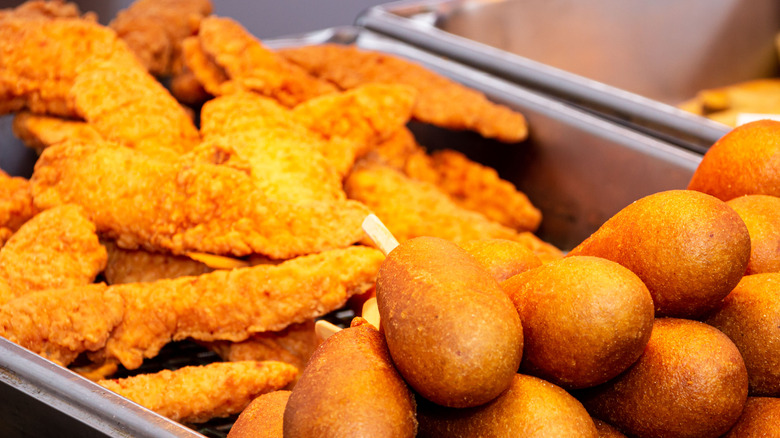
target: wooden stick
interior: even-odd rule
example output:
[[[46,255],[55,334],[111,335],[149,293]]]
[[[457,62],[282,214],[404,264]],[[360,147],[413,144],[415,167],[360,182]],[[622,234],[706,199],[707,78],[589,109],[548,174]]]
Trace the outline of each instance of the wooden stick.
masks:
[[[380,315],[378,309],[377,301],[376,297],[372,297],[365,302],[362,309],[361,317],[366,320],[376,328],[380,330],[380,322],[381,324]]]
[[[343,329],[327,321],[323,320],[318,320],[315,324],[315,333],[318,338],[323,341],[334,334]]]
[[[362,223],[362,227],[364,231],[385,255],[389,254],[393,249],[399,245],[398,241],[394,237],[390,231],[386,227],[377,216],[372,213],[367,216]]]

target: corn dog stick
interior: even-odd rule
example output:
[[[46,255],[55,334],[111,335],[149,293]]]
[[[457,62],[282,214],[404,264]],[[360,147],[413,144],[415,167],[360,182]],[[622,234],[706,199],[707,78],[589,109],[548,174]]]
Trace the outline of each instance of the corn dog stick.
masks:
[[[318,338],[323,341],[342,329],[339,327],[325,320],[318,320],[315,324],[315,333]]]
[[[377,216],[372,213],[367,216],[362,223],[362,227],[364,231],[385,255],[386,255],[400,244],[398,242]]]

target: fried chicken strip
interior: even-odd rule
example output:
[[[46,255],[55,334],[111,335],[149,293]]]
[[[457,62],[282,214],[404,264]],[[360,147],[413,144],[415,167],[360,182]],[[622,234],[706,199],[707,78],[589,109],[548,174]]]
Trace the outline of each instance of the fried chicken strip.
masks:
[[[317,345],[317,339],[314,329],[314,319],[305,322],[291,325],[281,331],[275,332],[265,332],[254,334],[245,341],[237,342],[218,341],[204,344],[215,352],[226,361],[239,361],[252,360],[256,361],[275,360],[291,364],[302,371]]]
[[[149,153],[169,156],[189,150],[199,142],[199,134],[184,110],[165,88],[147,72],[123,42],[109,29],[87,20],[64,19],[7,19],[0,22],[0,113],[29,108],[31,112],[85,120],[103,137]]]
[[[383,255],[377,249],[354,246],[288,260],[277,265],[262,265],[155,282],[107,286],[101,284],[31,293],[15,299],[0,307],[0,335],[62,365],[69,365],[80,353],[87,352],[96,364],[118,361],[128,369],[138,368],[145,358],[155,357],[164,345],[173,340],[191,339],[209,342],[224,340],[240,342],[259,332],[284,330],[289,324],[301,323],[323,315],[343,306],[351,295],[363,293],[373,286]]]
[[[286,107],[292,107],[311,98],[338,91],[334,86],[311,76],[303,69],[293,64],[266,47],[237,22],[229,18],[210,16],[202,19],[197,37],[189,37],[183,44],[186,64],[195,74],[209,93],[217,96],[242,90],[249,90],[273,98]]]
[[[35,215],[39,210],[34,206],[30,183],[27,179],[20,177],[12,177],[0,169],[0,228],[6,228],[11,231],[15,231],[23,224]]]
[[[100,233],[126,249],[162,250],[181,255],[191,251],[238,256],[257,253],[276,259],[288,259],[299,255],[348,246],[362,239],[361,223],[368,211],[365,206],[355,201],[287,203],[273,200],[260,191],[251,177],[244,172],[231,167],[186,160],[171,162],[152,159],[127,148],[108,143],[94,144],[64,143],[47,148],[39,159],[31,180],[35,204],[40,208],[48,208],[65,203],[75,203],[81,205]]]
[[[166,76],[181,73],[183,66],[181,43],[184,39],[197,33],[201,20],[212,13],[212,3],[208,0],[136,0],[126,9],[119,11],[109,25],[135,54],[150,73],[157,76]]]
[[[400,242],[417,236],[435,236],[461,243],[476,239],[497,238],[517,241],[527,246],[544,261],[562,257],[561,251],[553,246],[540,240],[530,232],[518,232],[488,219],[479,213],[467,210],[454,203],[446,194],[430,183],[411,179],[399,171],[388,166],[366,161],[356,166],[345,182],[345,189],[349,198],[358,200],[364,203],[377,215]]]
[[[90,284],[105,267],[107,256],[105,248],[101,245],[95,232],[95,227],[83,214],[80,207],[71,204],[60,206],[41,212],[23,225],[19,229],[0,250],[0,277],[3,277],[10,289],[11,295],[4,300],[0,295],[0,305],[13,298],[35,291],[56,288],[69,288]]]
[[[541,221],[541,212],[533,205],[525,194],[517,190],[513,184],[500,178],[495,170],[469,159],[463,154],[453,150],[441,150],[428,154],[425,149],[416,142],[412,133],[407,129],[403,129],[375,148],[376,154],[381,161],[401,171],[408,176],[416,180],[429,182],[448,194],[455,203],[468,210],[479,212],[488,218],[501,224],[519,231],[536,231]]]
[[[301,67],[317,78],[333,83],[342,89],[349,89],[372,82],[402,84],[414,87],[419,93],[413,113],[416,119],[439,126],[457,130],[473,130],[488,138],[493,138],[506,142],[519,142],[527,137],[526,119],[520,114],[506,107],[492,103],[481,93],[458,84],[419,65],[387,54],[359,49],[355,47],[335,44],[280,49],[278,54]]]
[[[321,201],[345,200],[340,177],[323,154],[326,141],[319,137],[296,119],[289,110],[270,99],[251,92],[240,92],[212,99],[203,106],[201,120],[201,129],[205,146],[230,146],[240,160],[248,165],[254,180],[262,192],[273,199],[286,202]]]
[[[214,418],[225,417],[240,413],[253,399],[262,394],[282,389],[295,378],[298,372],[294,366],[285,363],[272,361],[243,361],[241,362],[218,362],[201,366],[187,366],[173,371],[165,370],[152,374],[142,374],[121,379],[101,380],[98,384],[172,420],[184,423],[202,423]]]
[[[328,141],[323,153],[341,176],[345,176],[356,160],[403,128],[411,117],[411,113],[417,93],[413,88],[402,85],[380,84],[369,84],[341,93],[334,93],[311,99],[295,107],[292,112],[296,119]]]
[[[0,20],[11,19],[38,19],[47,18],[51,19],[56,18],[81,18],[93,21],[97,21],[97,15],[91,12],[88,12],[82,15],[77,4],[63,1],[64,0],[28,0],[14,8],[0,9]]]
[[[12,124],[13,133],[28,147],[35,149],[40,153],[48,146],[70,140],[77,139],[83,142],[101,141],[103,137],[89,124],[83,121],[44,115],[35,114],[28,111],[23,111],[15,114]]]
[[[140,250],[128,250],[120,248],[112,242],[105,242],[108,257],[104,274],[107,284],[120,284],[150,282],[163,279],[169,279],[187,276],[195,276],[207,273],[213,270],[204,264],[185,256],[177,256],[166,253],[159,253]]]

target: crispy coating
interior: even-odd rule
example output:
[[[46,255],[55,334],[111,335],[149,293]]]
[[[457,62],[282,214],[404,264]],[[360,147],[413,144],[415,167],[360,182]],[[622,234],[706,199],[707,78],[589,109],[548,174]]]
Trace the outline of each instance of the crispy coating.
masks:
[[[172,77],[169,83],[169,88],[172,95],[182,104],[192,107],[197,107],[203,104],[212,97],[204,88],[195,75],[189,68],[183,68],[183,70]]]
[[[506,107],[492,103],[481,93],[458,84],[419,65],[394,56],[337,44],[324,44],[315,46],[282,49],[277,52],[289,61],[300,66],[314,76],[333,83],[343,89],[349,89],[372,82],[404,84],[414,87],[419,93],[413,113],[414,117],[421,121],[456,130],[474,130],[486,137],[508,142],[517,142],[527,138],[526,118]]]
[[[231,361],[254,360],[258,361],[267,360],[274,360],[292,364],[302,371],[317,345],[317,339],[314,329],[314,321],[310,320],[305,322],[291,325],[281,331],[275,332],[265,332],[254,334],[245,341],[237,342],[218,341],[205,344],[210,348],[215,351],[225,360]]]
[[[185,256],[177,256],[166,253],[159,253],[140,250],[128,250],[120,248],[112,242],[104,242],[108,255],[104,276],[108,284],[118,284],[151,282],[162,279],[169,279],[187,276],[195,276],[213,271],[207,265]]]
[[[68,117],[79,117],[78,113],[69,95],[71,88],[84,63],[99,60],[110,62],[120,68],[142,68],[133,55],[111,30],[91,21],[73,18],[52,19],[7,19],[0,21],[0,114],[27,108],[36,113],[44,113]]]
[[[201,22],[198,36],[186,40],[184,53],[187,66],[194,72],[209,93],[217,96],[241,90],[249,90],[273,98],[286,107],[292,107],[311,98],[336,91],[334,86],[311,76],[303,69],[291,63],[266,47],[237,22],[228,18],[212,16],[204,18]]]
[[[92,283],[105,266],[107,257],[105,248],[101,245],[95,232],[95,227],[83,214],[80,207],[71,204],[57,207],[41,212],[23,225],[0,250],[0,276],[4,277],[14,297],[35,291],[56,288],[76,287]]]
[[[329,141],[323,152],[341,176],[345,175],[357,159],[390,137],[399,130],[405,128],[405,124],[409,121],[417,90],[404,85],[369,84],[341,93],[334,93],[312,99],[295,107],[293,113],[296,119]]]
[[[286,202],[323,201],[345,200],[340,178],[323,154],[326,142],[293,117],[291,112],[271,99],[249,92],[239,92],[216,98],[206,103],[202,110],[201,127],[207,152],[211,145],[228,146],[233,150],[236,157],[249,165],[252,178],[264,194],[273,199]]]
[[[541,222],[542,214],[531,202],[525,194],[517,190],[513,184],[500,178],[497,172],[493,169],[468,159],[464,154],[453,150],[434,151],[430,156],[418,155],[407,163],[406,174],[415,179],[431,182],[448,194],[460,206],[469,210],[480,212],[490,219],[509,227],[521,231],[535,231]]]
[[[13,300],[0,307],[0,335],[62,365],[67,365],[83,352],[93,352],[89,357],[98,363],[118,361],[128,369],[139,368],[144,358],[154,357],[164,345],[173,340],[190,338],[200,341],[230,340],[239,343],[255,333],[282,330],[291,324],[304,322],[342,307],[350,296],[362,293],[372,287],[383,256],[377,249],[355,246],[289,260],[277,265],[264,265],[154,282],[109,286],[101,284],[31,293]]]
[[[0,169],[0,227],[15,231],[38,212],[33,203],[33,200],[30,183],[27,179],[20,177],[12,177]]]
[[[349,198],[363,202],[378,216],[393,234],[399,242],[418,236],[434,236],[461,243],[471,240],[490,238],[496,238],[516,241],[528,246],[542,261],[560,258],[562,254],[558,249],[542,241],[529,232],[518,232],[490,220],[478,213],[464,209],[451,201],[447,195],[431,184],[411,179],[393,168],[376,163],[366,162],[355,168],[345,182],[345,189]]]
[[[77,4],[66,2],[62,0],[28,0],[14,8],[0,9],[0,20],[13,19],[70,18],[82,18],[96,21],[97,17],[94,13],[88,12],[82,16]]]
[[[165,76],[181,72],[183,65],[181,43],[184,39],[197,33],[201,20],[212,13],[212,5],[210,0],[136,0],[128,8],[118,12],[109,25],[127,44],[151,74]]]
[[[0,250],[10,238],[12,236],[13,232],[10,228],[0,227]]]
[[[0,336],[18,344],[58,364],[65,366],[71,363],[84,351],[96,351],[104,346],[112,331],[123,319],[125,305],[123,297],[102,284],[94,284],[67,289],[52,289],[31,293],[10,301],[0,307]]]
[[[32,185],[36,206],[46,208],[65,203],[75,203],[81,205],[100,233],[113,240],[121,247],[131,249],[166,250],[178,255],[191,251],[240,256],[257,253],[280,259],[346,246],[362,239],[361,223],[367,214],[366,207],[354,201],[285,203],[273,200],[260,191],[251,177],[244,172],[231,167],[196,161],[167,162],[144,156],[130,149],[108,143],[96,144],[63,143],[46,149],[39,159],[32,178]]]
[[[732,199],[726,203],[736,211],[747,227],[750,236],[751,252],[745,275],[775,272],[780,273],[780,197],[765,195],[747,195]]]
[[[218,362],[201,366],[187,366],[173,371],[165,370],[152,374],[142,374],[122,379],[102,380],[98,384],[162,415],[182,423],[202,423],[213,418],[224,417],[240,413],[253,399],[262,394],[282,389],[297,376],[297,369],[289,364],[271,361],[262,362],[250,361],[241,362]]]
[[[104,139],[91,125],[83,121],[51,116],[36,114],[26,111],[15,114],[12,124],[13,133],[28,147],[36,149],[39,153],[48,146],[73,139],[78,139],[84,142],[98,141]]]
[[[228,438],[283,438],[283,416],[291,391],[287,390],[281,390],[264,394],[252,401],[240,415],[228,433]]]

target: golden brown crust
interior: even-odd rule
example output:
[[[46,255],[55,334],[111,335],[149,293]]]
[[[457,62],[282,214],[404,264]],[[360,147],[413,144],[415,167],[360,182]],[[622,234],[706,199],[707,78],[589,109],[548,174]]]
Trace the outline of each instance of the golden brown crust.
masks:
[[[746,195],[728,201],[727,204],[737,212],[747,226],[751,243],[751,254],[745,275],[773,272],[780,272],[780,197],[765,195]]]
[[[615,428],[607,423],[601,420],[593,418],[593,420],[597,430],[599,438],[626,438],[626,436]]]
[[[499,283],[519,273],[541,266],[542,262],[533,252],[530,248],[517,242],[503,239],[480,239],[462,243],[460,246],[479,262]]]
[[[507,108],[488,101],[483,94],[460,85],[419,65],[391,55],[335,44],[322,45],[283,49],[278,52],[288,60],[302,67],[315,76],[338,85],[341,89],[349,89],[372,82],[403,84],[411,86],[418,90],[418,97],[413,114],[415,118],[421,121],[456,130],[468,129],[477,131],[484,136],[507,142],[519,142],[527,137],[527,128],[524,116]]]
[[[226,417],[241,412],[256,396],[284,388],[297,374],[296,368],[291,365],[280,362],[268,361],[264,362],[244,361],[242,362],[218,362],[201,366],[187,366],[173,371],[165,370],[151,374],[142,374],[121,379],[101,380],[98,384],[162,415],[182,423],[202,423],[213,418]]]
[[[570,251],[568,255],[588,255],[606,258],[617,262],[630,269],[644,281],[653,297],[657,314],[695,319],[704,315],[718,304],[740,280],[745,271],[750,255],[750,239],[747,227],[737,213],[725,203],[712,196],[689,190],[671,190],[650,195],[634,202],[613,216],[586,240]]]
[[[481,436],[488,437],[520,437],[535,438],[558,437],[595,438],[599,435],[593,422],[581,403],[561,388],[543,380],[527,375],[517,374],[508,390],[494,400],[482,406],[462,409],[445,408],[421,400],[418,409],[418,417],[420,424],[420,437],[441,437],[464,438]]]
[[[780,196],[780,121],[761,120],[743,125],[732,130],[710,147],[689,182],[688,189],[704,192],[725,201],[744,195],[757,194]]]
[[[157,253],[141,250],[127,250],[120,248],[113,242],[104,242],[108,256],[104,276],[108,284],[118,284],[151,282],[162,279],[169,279],[187,276],[195,276],[211,272],[213,269],[202,263],[185,256],[177,256],[165,253]]]
[[[428,400],[450,407],[471,407],[488,402],[508,388],[518,368],[523,352],[523,328],[512,303],[493,277],[476,262],[467,252],[451,242],[435,237],[420,237],[406,241],[391,251],[380,268],[376,287],[377,301],[381,322],[394,363],[411,387]]]
[[[738,421],[724,438],[776,438],[780,437],[780,430],[777,426],[780,422],[780,399],[767,397],[748,397],[744,410]]]
[[[291,392],[288,390],[280,390],[261,395],[254,399],[241,413],[236,421],[231,428],[228,434],[228,438],[283,438],[283,417],[285,408]]]
[[[103,137],[90,125],[83,121],[36,114],[26,111],[17,113],[14,117],[12,126],[13,132],[26,146],[37,150],[39,153],[48,146],[75,139],[85,142],[101,141]]]
[[[780,336],[777,329],[780,325],[780,300],[778,293],[780,286],[780,273],[766,273],[745,276],[729,295],[725,298],[719,308],[705,321],[728,335],[739,349],[748,371],[751,395],[780,397]]]
[[[77,287],[92,283],[105,266],[107,257],[105,248],[101,245],[95,232],[95,227],[84,215],[81,209],[75,205],[64,205],[41,212],[24,224],[0,250],[0,274],[6,281],[15,298],[37,290]]]
[[[501,283],[502,287],[515,304],[524,328],[525,340],[524,356],[521,371],[544,379],[568,389],[591,387],[606,382],[625,370],[640,357],[651,334],[654,315],[652,298],[646,287],[634,273],[614,262],[600,258],[579,256],[565,258],[522,273]]]
[[[394,367],[382,334],[371,325],[366,324],[339,331],[327,339],[316,350],[290,396],[285,410],[283,427],[286,436],[308,437],[312,436],[331,437],[358,436],[387,437],[414,437],[417,429],[414,396]]]
[[[40,211],[34,206],[31,188],[30,181],[25,178],[19,177],[11,177],[0,169],[0,227],[15,231],[36,214]]]
[[[580,399],[591,414],[616,426],[628,435],[655,437],[666,436],[685,437],[718,437],[727,432],[740,416],[747,397],[747,374],[743,360],[735,345],[721,332],[706,324],[690,320],[663,318],[655,321],[652,335],[645,351],[635,364],[617,378],[578,395]]]

